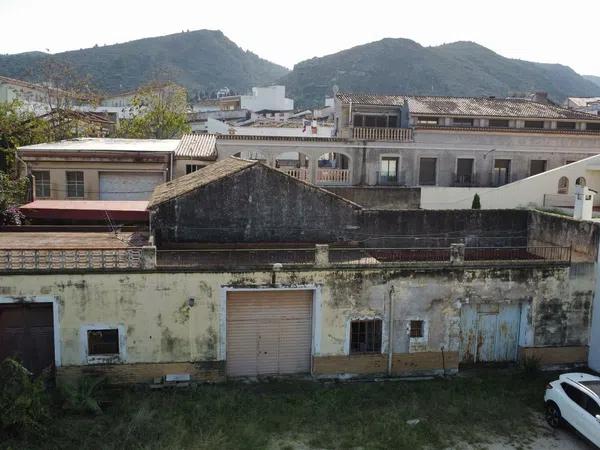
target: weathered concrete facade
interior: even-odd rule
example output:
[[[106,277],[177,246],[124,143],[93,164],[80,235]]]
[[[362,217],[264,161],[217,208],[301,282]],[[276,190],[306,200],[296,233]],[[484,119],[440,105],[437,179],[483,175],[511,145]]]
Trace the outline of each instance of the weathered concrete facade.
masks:
[[[518,342],[521,354],[540,355],[553,364],[585,362],[594,287],[593,264],[566,266],[520,265],[516,262],[509,267],[447,267],[434,269],[423,265],[372,270],[358,269],[285,270],[274,274],[270,271],[230,273],[194,272],[20,275],[4,275],[0,282],[0,301],[5,302],[52,301],[55,309],[56,359],[59,375],[66,377],[86,373],[106,373],[116,382],[146,382],[168,373],[188,373],[197,381],[223,380],[227,363],[227,343],[224,326],[227,313],[227,291],[239,289],[307,289],[313,291],[312,374],[318,376],[393,374],[449,373],[457,371],[463,331],[460,326],[461,309],[468,305],[517,304],[521,315]],[[123,333],[123,348],[119,357],[106,364],[91,363],[87,358],[83,336],[88,326],[117,326]],[[349,321],[364,318],[381,318],[383,325],[381,354],[349,355]],[[411,342],[407,329],[410,320],[424,320],[426,333],[418,342]]]

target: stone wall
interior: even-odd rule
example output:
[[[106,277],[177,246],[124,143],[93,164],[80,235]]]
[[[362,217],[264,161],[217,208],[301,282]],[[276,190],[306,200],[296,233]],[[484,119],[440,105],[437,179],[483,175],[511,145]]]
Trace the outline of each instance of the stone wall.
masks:
[[[360,205],[366,209],[384,209],[391,210],[418,209],[420,206],[420,188],[396,187],[375,187],[353,186],[351,187],[327,187],[326,189],[339,195]]]

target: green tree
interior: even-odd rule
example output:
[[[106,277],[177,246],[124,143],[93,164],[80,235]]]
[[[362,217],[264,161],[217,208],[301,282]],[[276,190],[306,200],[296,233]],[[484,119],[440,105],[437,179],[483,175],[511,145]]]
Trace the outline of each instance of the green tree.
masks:
[[[480,197],[476,192],[473,199],[471,208],[474,209],[481,209]]]
[[[173,83],[162,84],[154,83],[141,88],[133,98],[131,112],[132,118],[122,120],[117,133],[118,137],[133,138],[141,138],[166,139],[175,138],[192,131],[187,121],[187,93],[185,89]]]

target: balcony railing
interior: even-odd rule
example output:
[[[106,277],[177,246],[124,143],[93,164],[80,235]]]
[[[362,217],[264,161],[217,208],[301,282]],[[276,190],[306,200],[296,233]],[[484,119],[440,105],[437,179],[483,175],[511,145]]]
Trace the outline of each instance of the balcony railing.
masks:
[[[412,128],[386,128],[364,127],[354,127],[352,130],[352,135],[353,139],[362,140],[388,141],[413,142],[413,132]]]
[[[405,186],[406,182],[405,171],[400,171],[396,174],[382,173],[378,171],[376,174],[376,182],[378,186]]]
[[[456,174],[456,172],[453,176],[453,186],[458,187],[473,187],[478,186],[478,182],[477,178],[475,174]]]
[[[350,175],[350,169],[338,169],[318,168],[317,171],[317,177],[316,182],[320,184],[326,184],[335,185],[340,184],[342,185],[351,184]]]
[[[289,175],[297,179],[304,181],[308,181],[309,175],[308,169],[304,168],[288,168],[285,167],[278,169]]]
[[[50,249],[0,249],[0,271],[27,271],[32,270],[47,271],[78,269],[143,269],[142,247],[130,247],[128,248],[98,248],[76,249],[69,248],[62,249],[58,248]]]

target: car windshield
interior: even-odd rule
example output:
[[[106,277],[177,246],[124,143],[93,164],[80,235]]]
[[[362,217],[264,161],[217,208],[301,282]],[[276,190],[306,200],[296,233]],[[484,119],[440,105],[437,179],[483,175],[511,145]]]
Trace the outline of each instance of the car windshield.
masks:
[[[594,380],[592,381],[585,381],[581,382],[582,385],[588,388],[593,391],[596,395],[600,396],[600,380]]]

